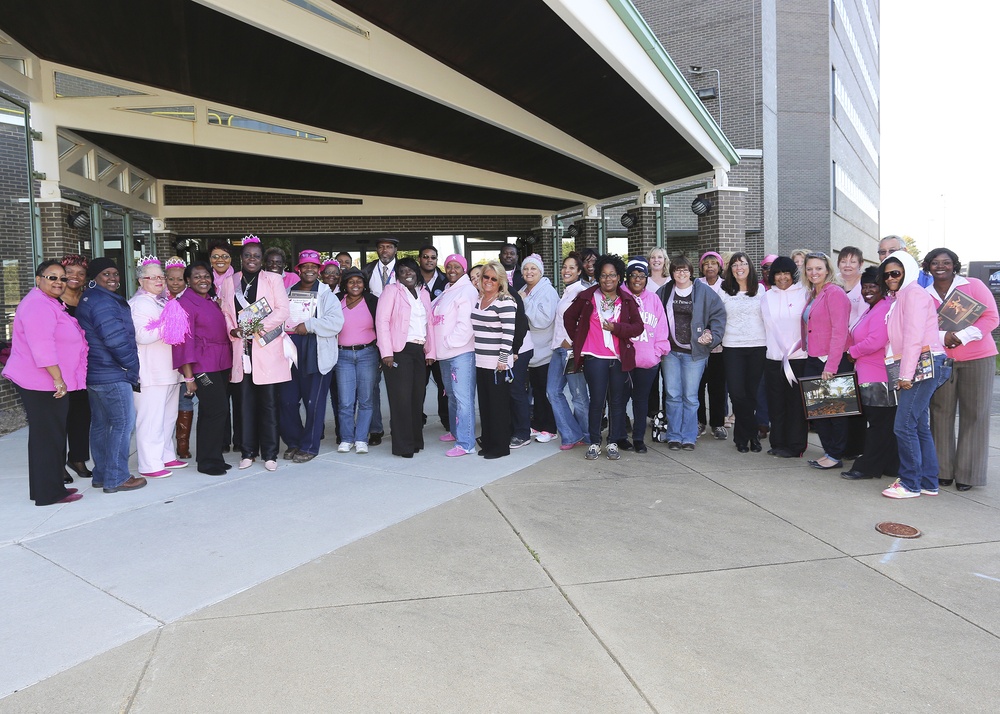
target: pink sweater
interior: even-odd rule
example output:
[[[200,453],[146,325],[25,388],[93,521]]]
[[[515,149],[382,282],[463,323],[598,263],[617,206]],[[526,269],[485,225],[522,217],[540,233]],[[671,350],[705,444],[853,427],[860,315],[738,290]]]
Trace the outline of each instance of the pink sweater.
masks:
[[[45,367],[58,365],[68,391],[86,389],[87,356],[88,346],[83,331],[61,302],[35,287],[18,303],[14,320],[11,353],[2,374],[25,390],[55,392],[54,381]]]
[[[290,338],[283,334],[263,348],[255,338],[252,342],[252,380],[254,384],[269,384],[285,382],[291,379],[290,365],[283,348],[283,341]],[[289,316],[289,305],[288,298],[281,276],[261,270],[258,274],[257,299],[266,298],[273,312],[263,320],[264,332],[270,331],[286,322]],[[238,326],[235,298],[235,289],[241,279],[241,272],[224,281],[220,295],[221,306],[226,319],[227,329],[231,331]],[[233,351],[232,382],[241,382],[244,377],[242,359],[244,347],[242,338],[231,337]]]
[[[660,365],[661,357],[670,352],[669,330],[662,302],[655,293],[647,289],[635,297],[644,327],[643,333],[632,339],[636,354],[635,359],[637,368],[648,368]]]
[[[396,352],[402,351],[406,343],[409,329],[411,306],[407,288],[399,283],[391,283],[385,287],[379,299],[376,314],[376,329],[378,349],[382,358],[390,357]],[[429,294],[425,288],[419,288],[418,296],[424,307],[430,323],[431,308]],[[435,359],[434,341],[431,337],[429,329],[428,336],[424,346],[424,351],[428,358]]]
[[[841,287],[833,283],[827,283],[813,301],[809,313],[808,322],[803,325],[802,338],[810,357],[828,357],[831,371],[836,371],[848,342],[848,330],[851,308],[848,297]]]
[[[852,331],[852,345],[847,351],[855,361],[855,369],[860,383],[884,382],[888,380],[885,364],[888,335],[886,321],[886,315],[892,304],[891,300],[884,298],[864,313]]]
[[[1000,325],[1000,319],[993,294],[983,282],[974,278],[966,279],[957,275],[952,285],[952,291],[958,290],[986,305],[986,309],[973,325],[981,331],[982,338],[969,341],[959,347],[945,350],[948,356],[958,361],[969,361],[997,355],[998,351],[990,333]],[[936,309],[943,302],[931,284],[925,289],[934,301]]]
[[[471,319],[472,311],[479,299],[478,291],[465,274],[453,284],[449,284],[433,304],[431,311],[431,323],[430,336],[434,343],[437,359],[443,360],[474,351],[474,335]]]
[[[937,315],[934,302],[930,295],[915,281],[906,285],[896,293],[895,303],[890,309],[887,322],[890,351],[891,356],[900,356],[900,375],[913,375],[923,346],[929,346],[932,353],[945,353],[939,336]]]

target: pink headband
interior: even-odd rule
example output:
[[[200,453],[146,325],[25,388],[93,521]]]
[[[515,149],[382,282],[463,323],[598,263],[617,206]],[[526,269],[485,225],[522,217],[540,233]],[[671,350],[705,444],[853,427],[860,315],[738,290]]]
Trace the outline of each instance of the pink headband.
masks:
[[[152,264],[161,265],[161,261],[154,256],[141,256],[137,263],[137,267],[141,267]]]
[[[340,266],[339,262],[335,259],[330,258],[332,259],[327,259],[323,261],[322,266],[324,268],[329,265],[335,265]]]
[[[243,240],[243,245],[254,243],[259,244],[261,240],[257,236],[250,234],[252,235],[245,236]]]

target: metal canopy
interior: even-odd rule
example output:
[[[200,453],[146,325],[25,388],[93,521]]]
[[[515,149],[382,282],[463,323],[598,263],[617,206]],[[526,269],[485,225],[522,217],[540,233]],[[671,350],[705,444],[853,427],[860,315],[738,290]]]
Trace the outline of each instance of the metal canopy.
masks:
[[[61,123],[159,179],[406,198],[553,211],[727,168],[731,147],[710,136],[692,141],[690,116],[666,116],[668,102],[650,102],[648,87],[640,88],[619,59],[638,47],[635,36],[614,40],[625,47],[592,46],[565,17],[573,11],[557,0],[509,0],[505,3],[383,0],[311,1],[371,29],[361,40],[283,0],[256,2],[169,0],[80,0],[67,4],[29,3],[0,19],[0,28],[42,60],[122,80],[393,148],[400,156],[392,171],[367,171],[350,156],[317,155],[316,161],[178,144],[108,126],[107,132]],[[424,156],[489,173],[495,181],[426,179],[406,156]],[[391,75],[384,65],[395,42],[442,68],[440,87],[433,72]],[[464,81],[496,98],[501,109],[459,106]]]

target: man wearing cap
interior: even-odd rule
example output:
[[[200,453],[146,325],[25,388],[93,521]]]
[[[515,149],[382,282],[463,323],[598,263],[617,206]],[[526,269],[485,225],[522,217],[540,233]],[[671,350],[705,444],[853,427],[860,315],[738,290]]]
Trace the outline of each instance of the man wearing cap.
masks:
[[[369,292],[376,297],[380,297],[386,285],[396,282],[395,274],[396,254],[399,240],[393,237],[382,237],[376,243],[376,251],[378,255],[378,260],[367,264],[361,269],[367,278]],[[368,442],[370,446],[380,445],[384,433],[381,406],[381,392],[380,385],[382,378],[381,365],[378,378],[375,382],[373,397],[373,411]]]
[[[448,281],[442,270],[437,267],[438,261],[438,251],[433,245],[427,244],[420,248],[418,262],[423,282],[429,293],[432,302],[437,299],[448,285]],[[432,375],[437,386],[437,398],[439,418],[445,431],[450,433],[451,428],[449,423],[448,408],[448,400],[442,378],[440,362],[435,360],[427,369],[425,379],[425,389],[428,384]],[[422,414],[425,425],[427,420],[426,414]]]
[[[382,237],[376,243],[376,252],[379,260],[366,264],[362,269],[368,282],[368,290],[377,297],[381,296],[383,290],[386,285],[396,282],[395,275],[396,253],[399,240],[393,237]]]

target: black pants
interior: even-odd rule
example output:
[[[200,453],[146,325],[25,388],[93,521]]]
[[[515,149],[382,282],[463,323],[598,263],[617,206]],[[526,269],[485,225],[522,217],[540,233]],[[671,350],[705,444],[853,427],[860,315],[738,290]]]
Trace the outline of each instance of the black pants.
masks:
[[[863,418],[867,420],[867,427],[863,455],[854,462],[852,469],[875,477],[886,475],[893,477],[898,476],[899,464],[898,448],[894,428],[897,407],[881,407],[865,406]]]
[[[227,381],[227,399],[225,417],[225,426],[224,445],[228,446],[231,442],[233,451],[242,451],[242,408],[241,391],[238,383],[232,383]],[[230,442],[230,433],[232,437]]]
[[[397,455],[411,455],[424,447],[422,428],[422,413],[426,364],[424,346],[416,343],[407,343],[402,351],[394,353],[395,366],[384,370],[390,410],[390,426],[392,442],[392,454]]]
[[[29,497],[38,506],[52,505],[69,495],[63,482],[66,461],[67,417],[69,410],[69,397],[53,398],[53,391],[28,390],[15,385],[25,409],[28,425],[28,459]]]
[[[625,399],[626,403],[631,397],[633,422],[632,431],[632,437],[635,442],[644,442],[649,408],[648,401],[650,395],[656,387],[660,374],[660,365],[647,368],[635,368],[627,374]]]
[[[69,445],[68,461],[77,462],[87,462],[90,457],[90,430],[91,414],[88,393],[86,389],[69,392],[66,397],[68,401],[67,433]]]
[[[277,460],[279,447],[278,410],[278,384],[253,384],[252,374],[245,374],[243,378],[237,385],[239,395],[242,433],[240,446],[242,458],[254,458],[259,454],[264,461]]]
[[[786,450],[795,454],[802,454],[807,446],[808,429],[799,384],[790,385],[787,379],[781,362],[768,359],[765,362],[765,387],[770,418],[770,428],[769,439],[771,448]],[[806,368],[806,359],[789,360],[795,378],[801,378]]]
[[[532,429],[555,434],[557,430],[553,411],[546,393],[549,363],[535,367],[529,367],[528,374],[532,399],[533,400],[530,425]]]
[[[223,447],[228,443],[229,431],[227,420],[229,413],[229,370],[206,373],[212,384],[208,385],[199,382],[197,386],[198,404],[198,412],[196,428],[196,460],[198,470],[224,468]]]
[[[335,422],[335,437],[338,444],[341,442],[340,418],[339,407],[339,395],[336,375],[334,372],[334,376],[331,380],[329,391],[330,399]],[[321,438],[325,438],[325,427],[324,427]]]
[[[697,415],[699,424],[708,424],[712,429],[724,426],[726,413],[726,375],[724,363],[725,350],[718,353],[710,353],[706,365],[699,388],[699,405]],[[705,393],[706,389],[708,394],[707,405],[711,415],[707,418]]]
[[[481,456],[505,456],[510,454],[509,446],[511,437],[510,406],[510,396],[509,385],[506,379],[506,372],[498,372],[494,370],[476,367],[477,392],[479,403],[481,430]]]
[[[734,427],[734,441],[737,446],[747,446],[750,442],[758,440],[758,433],[756,417],[757,396],[763,373],[766,351],[766,347],[726,347],[723,352],[725,371],[725,380],[732,403],[735,418]]]
[[[448,411],[448,400],[444,384],[439,361],[436,361],[426,368],[426,376],[424,381],[425,391],[432,375],[436,384],[437,394],[437,402],[439,419],[445,431],[450,433],[452,429]]]
[[[826,455],[835,460],[840,460],[845,452],[847,441],[847,417],[834,417],[833,418],[817,419],[813,421],[816,432],[819,436]],[[828,367],[817,357],[809,357],[806,362],[806,376],[819,376]]]

